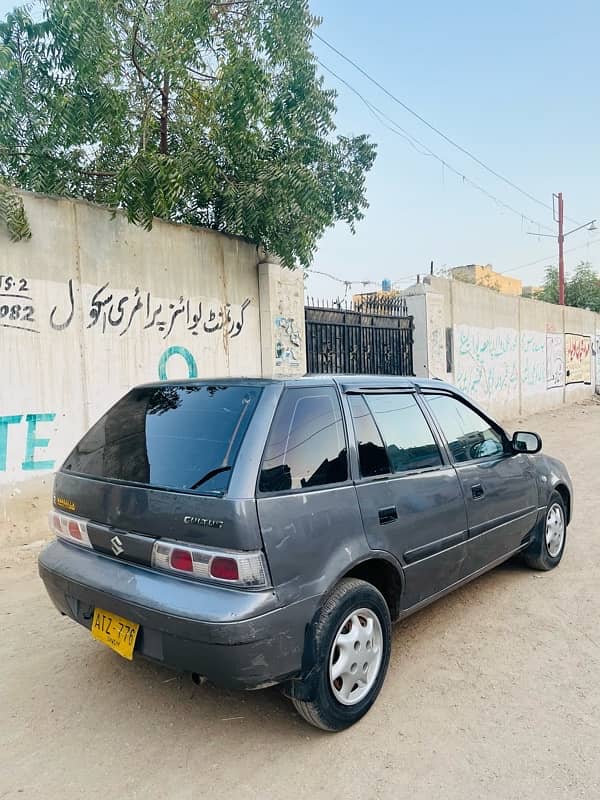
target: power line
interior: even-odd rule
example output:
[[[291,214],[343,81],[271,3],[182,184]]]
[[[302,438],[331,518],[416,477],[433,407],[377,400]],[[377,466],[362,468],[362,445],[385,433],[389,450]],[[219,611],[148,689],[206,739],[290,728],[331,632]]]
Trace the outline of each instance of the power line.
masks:
[[[433,157],[447,169],[500,206],[520,217],[522,220],[554,233],[552,229],[515,208],[497,197],[450,164],[425,144],[403,128],[384,112],[368,100],[351,84],[317,58],[317,62],[327,71],[354,93],[365,105],[384,127],[407,141],[419,154]],[[392,124],[386,124],[385,120]]]
[[[314,30],[313,35],[330,49],[351,65],[389,97],[422,123],[453,146],[491,174],[533,202],[553,212],[553,206],[537,198],[488,165],[467,149],[463,147],[419,114],[404,102],[397,97],[352,59],[346,55],[316,32]],[[581,224],[576,220],[570,219],[576,224]]]
[[[364,286],[371,285],[378,285],[378,282],[370,280],[348,280],[342,279],[330,273],[323,271],[317,270],[312,268],[308,268],[303,271],[314,274],[316,274],[327,277],[347,287],[349,287],[356,284],[360,284]]]
[[[546,262],[547,264],[556,258],[556,253],[536,260],[511,269],[499,271],[502,274],[518,271],[533,266]],[[565,250],[565,254],[573,252],[595,244],[600,243],[600,238],[596,238],[575,246],[574,246]]]

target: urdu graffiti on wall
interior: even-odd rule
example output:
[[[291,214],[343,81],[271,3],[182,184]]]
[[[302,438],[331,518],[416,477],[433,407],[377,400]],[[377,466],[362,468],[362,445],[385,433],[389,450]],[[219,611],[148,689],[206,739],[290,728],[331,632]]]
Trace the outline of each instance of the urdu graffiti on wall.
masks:
[[[565,333],[565,350],[566,384],[580,383],[591,384],[591,357],[592,353],[591,340],[590,336],[569,333]]]
[[[455,383],[461,390],[477,399],[486,399],[497,393],[502,393],[508,399],[517,394],[518,380],[518,354],[519,338],[515,329],[505,328],[486,329],[465,325],[460,325],[455,327]]]
[[[166,338],[176,329],[183,329],[195,336],[202,332],[211,334],[222,330],[229,339],[239,336],[244,326],[244,312],[252,301],[247,297],[241,305],[237,317],[232,314],[232,305],[228,303],[216,305],[191,300],[180,295],[177,301],[165,302],[153,299],[151,291],[141,291],[138,285],[129,294],[111,290],[108,281],[95,291],[85,312],[85,321],[88,329],[97,327],[104,335],[109,325],[122,336],[129,331],[135,318],[142,320],[144,330],[155,327]],[[50,313],[50,327],[59,332],[69,327],[74,317],[75,307],[73,280],[68,280],[68,296],[61,313],[56,305]]]
[[[461,325],[455,327],[455,349],[456,353],[455,380],[459,388],[479,400],[485,401],[500,393],[506,401],[514,399],[519,382],[522,394],[531,395],[575,383],[590,384],[592,379],[592,345],[590,336],[580,334],[532,331],[524,330],[519,337],[514,329],[504,328],[490,329]]]
[[[537,331],[526,330],[521,332],[520,343],[520,355],[521,389],[522,393],[529,395],[535,394],[546,389],[547,372],[546,361],[546,339],[545,334]]]
[[[188,298],[182,295],[176,300],[167,301],[154,298],[151,291],[143,290],[138,286],[129,291],[119,291],[112,289],[108,281],[92,292],[89,303],[84,303],[82,309],[85,327],[105,333],[112,329],[120,336],[127,334],[132,328],[141,324],[142,330],[155,329],[165,340],[174,332],[186,332],[194,336],[222,331],[224,336],[232,339],[239,336],[245,327],[245,311],[251,303],[251,298],[245,298],[240,305]],[[36,311],[30,280],[26,277],[10,275],[0,275],[0,327],[39,333],[41,317]],[[75,317],[76,307],[76,297],[73,279],[69,279],[65,287],[64,301],[55,304],[49,312],[48,321],[51,330],[62,331],[69,329]]]
[[[564,339],[564,335],[560,333],[546,333],[546,389],[561,388],[565,383]]]

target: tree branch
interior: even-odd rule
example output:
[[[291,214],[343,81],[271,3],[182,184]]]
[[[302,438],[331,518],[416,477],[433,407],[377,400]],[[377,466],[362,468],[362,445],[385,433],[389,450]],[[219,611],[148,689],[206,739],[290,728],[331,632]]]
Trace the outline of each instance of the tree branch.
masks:
[[[203,73],[189,66],[186,66],[186,69],[190,72],[199,77],[213,82],[217,82],[217,78],[215,76]]]
[[[160,126],[160,153],[165,155],[168,154],[168,124],[169,102],[169,76],[167,72],[165,72],[163,80],[163,86],[161,91],[162,97],[161,103]]]
[[[154,82],[142,68],[137,59],[135,51],[136,45],[141,49],[146,50],[139,41],[137,37],[139,26],[138,22],[136,22],[133,27],[132,34],[131,59],[137,72],[141,83],[143,78],[162,94],[163,90],[160,85]]]

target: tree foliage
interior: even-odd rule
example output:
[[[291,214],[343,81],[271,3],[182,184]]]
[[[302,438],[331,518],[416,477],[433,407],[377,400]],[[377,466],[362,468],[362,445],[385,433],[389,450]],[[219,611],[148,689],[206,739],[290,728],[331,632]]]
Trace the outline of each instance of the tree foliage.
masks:
[[[310,15],[308,0],[51,0],[42,0],[42,18],[35,21],[24,7],[13,11],[0,26],[0,179],[17,187],[53,194],[81,197],[125,210],[130,221],[151,228],[153,216],[210,227],[250,238],[278,254],[287,266],[308,265],[322,231],[339,220],[353,226],[365,209],[365,177],[375,158],[375,148],[365,135],[350,137],[335,135],[335,93],[323,86],[311,48],[312,30],[319,21]]]
[[[586,308],[600,313],[600,277],[590,263],[581,261],[576,267],[573,274],[565,280],[565,301],[566,305],[582,308]],[[547,267],[542,291],[536,294],[536,299],[556,304],[559,300],[558,269],[554,267]]]

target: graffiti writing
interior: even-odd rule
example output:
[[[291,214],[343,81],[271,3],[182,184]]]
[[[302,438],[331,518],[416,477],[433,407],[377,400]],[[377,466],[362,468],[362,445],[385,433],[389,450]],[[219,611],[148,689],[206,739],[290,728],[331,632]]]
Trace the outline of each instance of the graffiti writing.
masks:
[[[284,364],[291,366],[298,366],[300,361],[298,352],[301,346],[302,341],[300,332],[297,327],[293,318],[279,316],[274,320],[275,332],[275,362],[276,366],[280,366]]]
[[[49,444],[49,439],[38,436],[38,424],[51,422],[56,418],[56,413],[29,413],[6,416],[0,416],[0,472],[7,470],[7,458],[10,426],[20,425],[24,419],[26,427],[25,432],[25,443],[23,453],[23,459],[20,466],[24,471],[52,470],[55,464],[55,460],[36,460],[36,450],[47,448]]]
[[[545,334],[537,331],[526,330],[521,332],[520,338],[521,380],[521,389],[523,394],[530,395],[545,391],[546,385],[546,347]]]
[[[564,338],[562,334],[558,333],[546,333],[546,385],[547,389],[558,388],[564,386],[565,380],[564,351]]]
[[[477,399],[488,400],[494,395],[501,394],[508,401],[517,394],[519,377],[518,368],[518,334],[512,329],[507,328],[487,329],[461,325],[456,327],[456,351],[455,381],[459,388]]]
[[[566,333],[565,336],[565,352],[566,384],[579,383],[591,384],[591,337],[577,334]]]
[[[37,333],[39,332],[35,327],[35,311],[29,291],[29,284],[26,278],[17,278],[11,275],[0,275],[0,326]]]
[[[252,301],[247,297],[239,308],[239,314],[235,314],[230,303],[215,305],[191,300],[182,295],[174,302],[160,301],[153,298],[151,292],[142,290],[137,286],[129,293],[120,293],[111,289],[109,280],[95,291],[85,312],[86,329],[98,328],[103,334],[112,328],[122,336],[128,333],[135,318],[141,319],[143,331],[155,327],[166,340],[175,329],[183,329],[195,336],[202,332],[210,334],[221,330],[227,338],[235,338],[242,332],[245,322],[244,313]],[[72,278],[68,282],[68,299],[60,313],[57,305],[50,313],[50,327],[59,332],[69,327],[74,317],[75,303]]]

